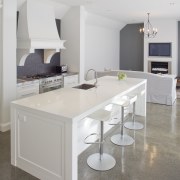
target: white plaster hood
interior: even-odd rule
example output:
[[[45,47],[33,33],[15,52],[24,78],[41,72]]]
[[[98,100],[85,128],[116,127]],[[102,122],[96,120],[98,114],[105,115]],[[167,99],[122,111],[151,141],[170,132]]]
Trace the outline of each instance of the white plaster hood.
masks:
[[[57,29],[55,19],[55,13],[52,5],[45,2],[34,0],[27,0],[22,6],[19,12],[18,26],[17,35],[17,63],[19,66],[23,66],[28,55],[35,52],[35,49],[44,49],[44,63],[49,63],[51,59],[51,58],[55,53],[60,51],[60,49],[65,49],[64,44],[65,40],[60,40]]]

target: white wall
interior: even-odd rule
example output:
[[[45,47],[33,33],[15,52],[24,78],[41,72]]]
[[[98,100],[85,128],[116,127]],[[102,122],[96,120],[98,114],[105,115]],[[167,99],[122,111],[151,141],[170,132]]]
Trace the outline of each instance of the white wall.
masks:
[[[85,55],[86,49],[85,44],[86,32],[85,30],[86,26],[85,21],[86,23],[87,13],[84,7],[82,5],[80,8],[80,77],[79,75],[80,82],[83,82],[84,81],[85,65],[85,57],[86,59]]]
[[[1,77],[1,85],[0,90],[1,102],[0,127],[0,131],[5,131],[10,128],[10,102],[15,99],[16,99],[16,22],[17,2],[13,0],[6,0],[3,2],[2,17],[2,42],[2,55],[0,71],[1,73],[0,79]]]
[[[117,69],[119,66],[119,46],[120,34],[118,30],[110,29],[107,28],[90,25],[86,25],[86,45],[85,43],[86,49],[86,53],[85,51],[86,56],[85,63],[85,71],[86,71],[91,68],[93,68],[99,71],[106,69],[104,68]]]
[[[72,7],[64,16],[61,21],[61,38],[67,40],[65,44],[66,50],[61,50],[61,64],[67,64],[69,68],[69,71],[78,72],[80,73],[80,82],[84,81],[84,75],[88,69],[93,68],[96,70],[104,70],[104,68],[108,68],[115,69],[119,68],[119,59],[120,29],[126,24],[114,20],[97,15],[88,13],[82,6],[80,7]]]
[[[70,71],[78,71],[79,73],[79,65],[80,53],[79,55],[80,49],[80,14],[79,7],[74,7],[70,9],[61,20],[61,39],[67,40],[65,43],[66,50],[61,50],[61,64],[67,64]]]
[[[158,28],[158,32],[155,38],[144,38],[144,71],[147,72],[148,70],[148,61],[163,61],[168,62],[168,61],[172,62],[172,74],[178,75],[177,74],[178,70],[177,72],[178,52],[177,50],[178,46],[178,22],[175,20],[167,19],[164,19],[160,20],[155,20],[151,21],[151,23],[153,26]],[[150,42],[171,42],[172,44],[172,57],[148,57],[148,43]]]
[[[82,79],[82,77],[84,73],[84,56],[83,52],[84,50],[83,44],[84,46],[84,29],[85,13],[83,7],[81,7],[75,6],[77,7],[72,7],[65,15],[61,20],[61,39],[67,40],[67,42],[65,44],[66,50],[62,50],[61,53],[61,64],[67,64],[68,66],[68,70],[74,72],[79,72],[80,76],[80,82]]]
[[[85,73],[88,69],[92,68],[99,71],[101,70],[108,69],[119,69],[120,41],[120,30],[125,24],[114,20],[97,15],[92,14],[88,13],[86,24],[85,43]]]

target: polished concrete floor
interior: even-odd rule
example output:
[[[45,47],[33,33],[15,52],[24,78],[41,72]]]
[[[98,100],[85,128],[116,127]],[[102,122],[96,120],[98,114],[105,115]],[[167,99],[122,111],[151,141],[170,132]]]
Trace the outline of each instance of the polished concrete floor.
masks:
[[[89,155],[98,151],[98,147],[94,145],[80,155],[79,159],[78,180],[180,180],[180,99],[178,99],[176,103],[172,106],[159,105],[157,104],[147,103],[147,115],[146,119],[141,117],[136,118],[141,122],[145,124],[145,129],[137,131],[129,130],[125,130],[128,134],[135,138],[135,142],[133,145],[126,147],[122,147],[114,145],[110,142],[110,136],[119,132],[118,128],[116,129],[107,136],[105,145],[104,146],[104,151],[114,156],[117,162],[114,168],[108,171],[100,172],[93,170],[86,165],[86,160]],[[10,165],[10,132],[0,133],[0,180],[37,180],[37,179],[21,170]]]

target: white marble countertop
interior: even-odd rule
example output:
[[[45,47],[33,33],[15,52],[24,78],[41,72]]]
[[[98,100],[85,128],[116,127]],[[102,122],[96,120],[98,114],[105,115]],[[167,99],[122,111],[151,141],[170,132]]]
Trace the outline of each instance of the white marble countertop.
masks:
[[[61,75],[65,77],[69,76],[78,75],[80,73],[76,72],[68,72],[64,73],[61,73]]]
[[[13,106],[14,105],[32,109],[57,115],[72,119],[84,117],[95,110],[109,103],[118,95],[122,95],[136,88],[146,82],[144,79],[128,78],[125,80],[118,81],[117,77],[108,76],[98,78],[98,84],[97,88],[92,88],[88,90],[85,90],[73,88],[63,88],[45,93],[22,99],[11,102]],[[94,80],[90,80],[92,81],[85,82],[93,84]]]

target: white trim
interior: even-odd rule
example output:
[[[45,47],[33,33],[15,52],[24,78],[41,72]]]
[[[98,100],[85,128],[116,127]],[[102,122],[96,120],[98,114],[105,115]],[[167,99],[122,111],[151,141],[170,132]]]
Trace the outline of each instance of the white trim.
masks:
[[[10,130],[10,122],[6,123],[4,123],[0,124],[0,131],[3,132]]]

